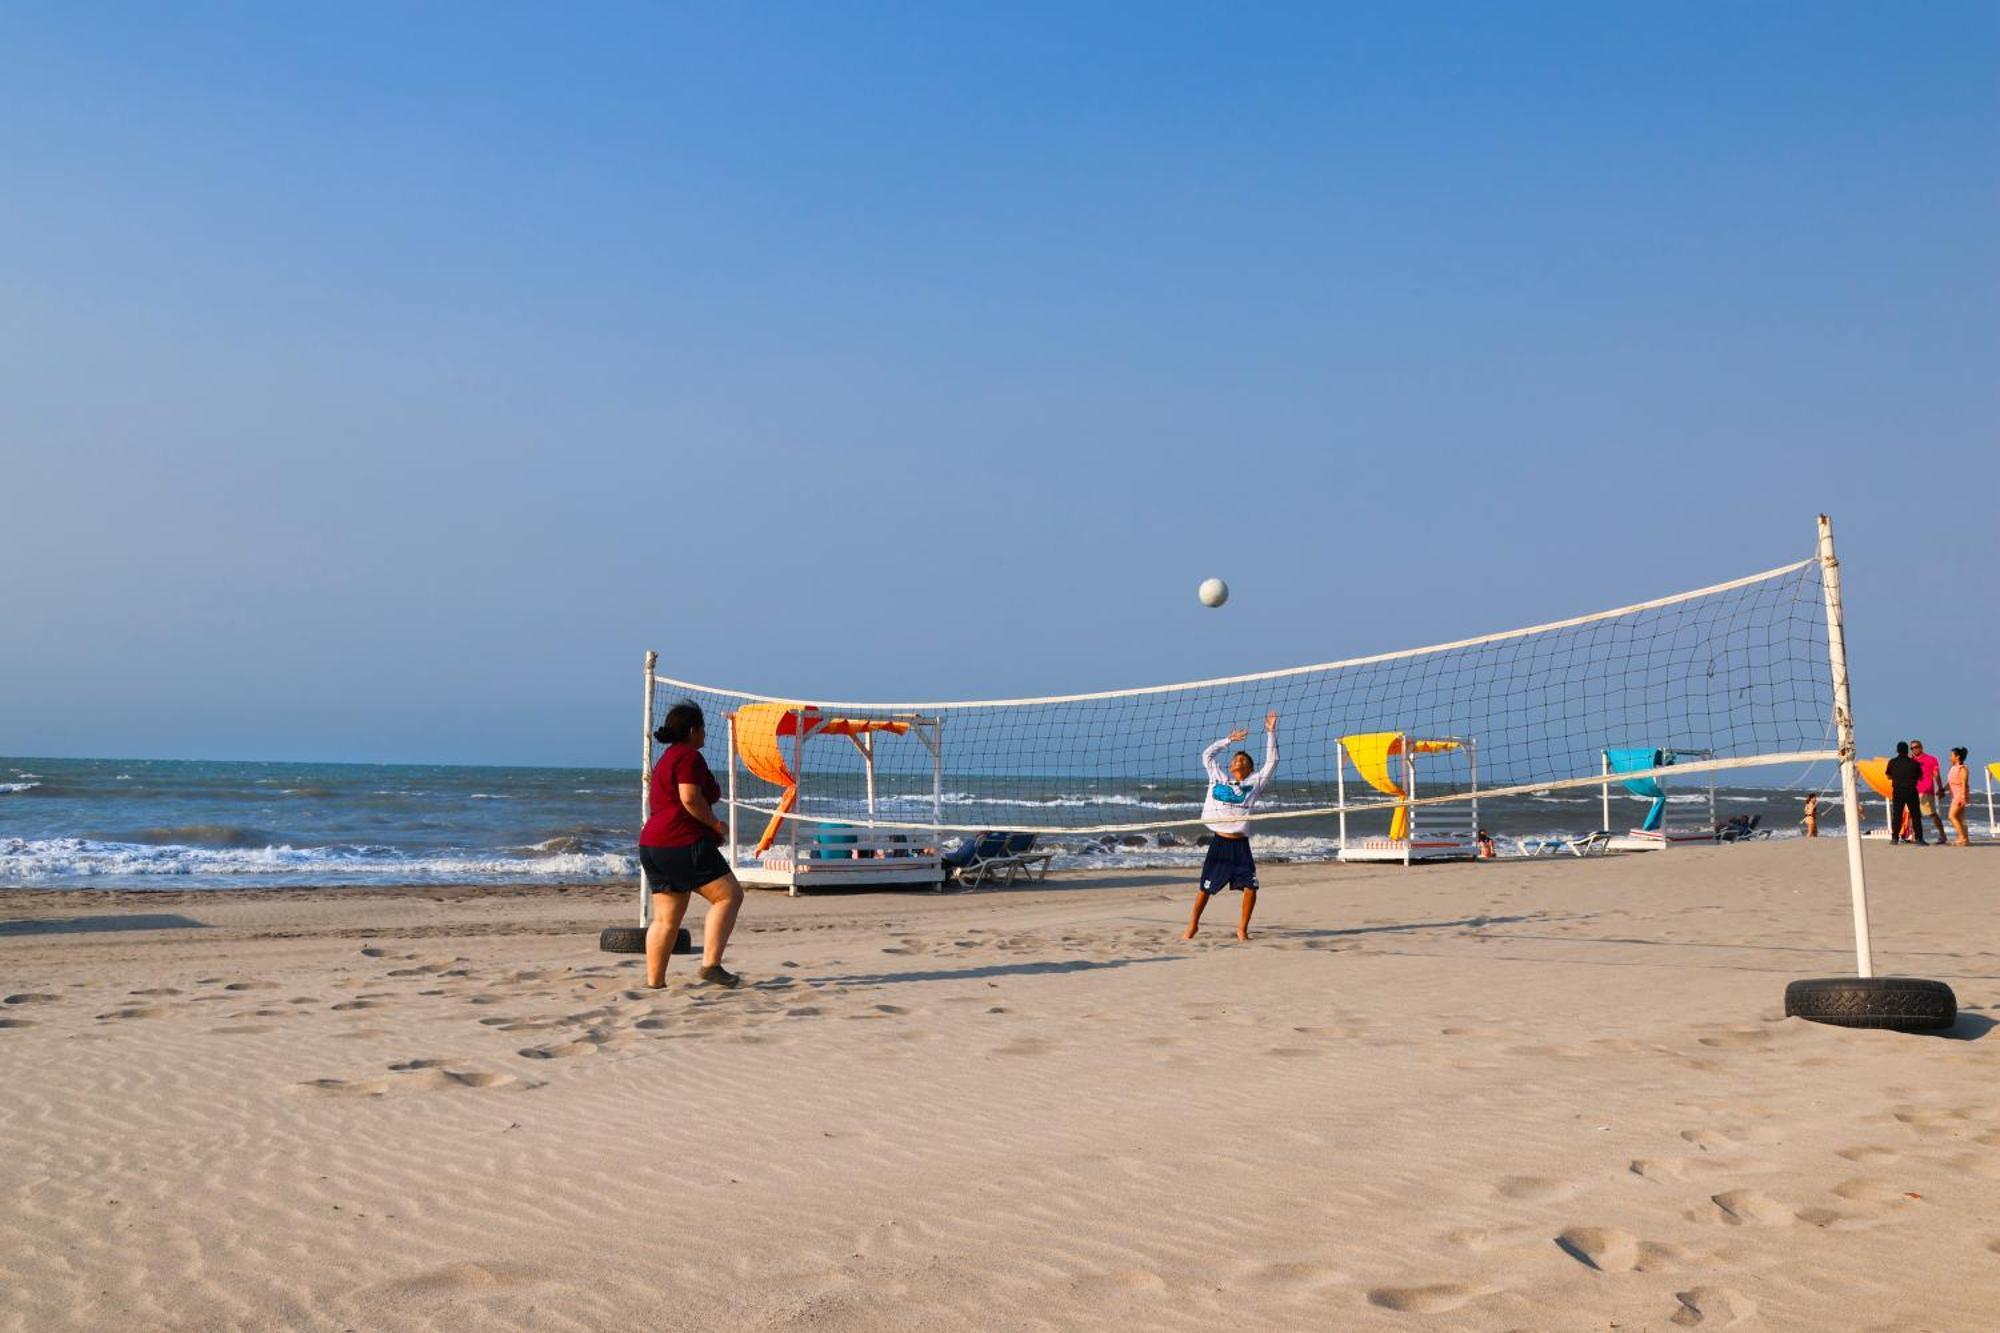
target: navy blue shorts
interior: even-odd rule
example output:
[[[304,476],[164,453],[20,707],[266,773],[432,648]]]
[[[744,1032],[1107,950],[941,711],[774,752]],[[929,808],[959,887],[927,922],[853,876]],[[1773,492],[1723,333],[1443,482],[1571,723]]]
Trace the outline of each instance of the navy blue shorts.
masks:
[[[1248,838],[1231,838],[1215,837],[1210,844],[1202,868],[1200,888],[1203,893],[1218,893],[1231,888],[1254,890],[1258,888],[1256,867]]]

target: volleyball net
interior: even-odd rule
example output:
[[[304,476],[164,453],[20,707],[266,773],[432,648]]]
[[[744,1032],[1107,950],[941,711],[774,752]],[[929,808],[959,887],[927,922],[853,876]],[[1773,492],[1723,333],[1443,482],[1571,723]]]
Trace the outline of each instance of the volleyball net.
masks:
[[[655,754],[650,730],[683,699],[706,714],[709,756],[740,817],[943,833],[987,830],[1114,836],[1197,824],[1208,782],[1200,759],[1209,745],[1241,729],[1248,737],[1223,747],[1221,761],[1240,748],[1262,763],[1266,715],[1276,713],[1277,771],[1249,818],[1272,832],[1288,821],[1606,786],[1617,754],[1616,782],[1838,760],[1827,584],[1835,569],[1829,553],[1685,592],[1568,619],[1425,647],[1193,682],[1035,698],[880,703],[761,694],[698,683],[647,664],[647,764]]]

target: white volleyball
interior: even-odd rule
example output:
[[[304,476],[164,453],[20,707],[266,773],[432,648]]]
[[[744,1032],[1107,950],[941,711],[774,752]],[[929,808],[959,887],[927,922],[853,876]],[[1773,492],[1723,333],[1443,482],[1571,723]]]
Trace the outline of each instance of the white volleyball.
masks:
[[[1198,590],[1198,596],[1203,605],[1212,608],[1221,607],[1229,597],[1229,590],[1225,582],[1218,578],[1209,578],[1201,583]]]

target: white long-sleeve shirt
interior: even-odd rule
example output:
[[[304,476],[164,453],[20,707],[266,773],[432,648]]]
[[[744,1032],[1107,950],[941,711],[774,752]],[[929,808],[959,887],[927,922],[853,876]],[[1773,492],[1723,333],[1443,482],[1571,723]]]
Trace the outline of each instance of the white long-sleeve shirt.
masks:
[[[1275,731],[1267,731],[1263,766],[1239,783],[1222,765],[1218,756],[1232,743],[1227,737],[1214,742],[1203,751],[1202,761],[1210,784],[1200,818],[1214,832],[1220,834],[1247,834],[1250,827],[1247,817],[1273,774],[1278,760],[1278,748]]]

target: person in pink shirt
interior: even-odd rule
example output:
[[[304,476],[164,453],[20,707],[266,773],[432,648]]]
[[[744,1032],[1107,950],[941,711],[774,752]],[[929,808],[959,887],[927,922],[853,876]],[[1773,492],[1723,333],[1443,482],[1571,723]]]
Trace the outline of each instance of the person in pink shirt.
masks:
[[[1945,777],[1945,785],[1949,798],[1948,814],[1957,836],[1955,846],[1969,846],[1965,815],[1969,799],[1969,775],[1966,765],[1968,750],[1962,747],[1952,747],[1951,754],[1953,762]]]
[[[1937,833],[1938,845],[1944,845],[1946,841],[1944,826],[1937,805],[1937,796],[1940,785],[1940,764],[1936,757],[1926,752],[1923,742],[1914,739],[1910,743],[1910,755],[1918,763],[1922,774],[1917,784],[1918,802],[1918,818],[1931,817]]]

